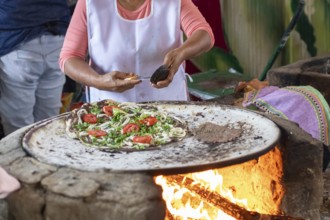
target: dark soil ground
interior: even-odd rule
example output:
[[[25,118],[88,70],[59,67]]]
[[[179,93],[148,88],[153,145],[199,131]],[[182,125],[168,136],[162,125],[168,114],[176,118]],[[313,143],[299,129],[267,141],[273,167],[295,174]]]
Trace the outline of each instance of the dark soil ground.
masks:
[[[330,220],[330,166],[328,166],[328,167],[324,173],[324,189],[323,200],[323,204],[320,211],[321,215],[321,219],[324,220]]]

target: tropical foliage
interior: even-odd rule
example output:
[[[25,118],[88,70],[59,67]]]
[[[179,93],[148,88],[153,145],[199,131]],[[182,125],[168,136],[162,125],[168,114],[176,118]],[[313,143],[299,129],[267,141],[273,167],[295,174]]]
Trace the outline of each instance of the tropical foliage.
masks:
[[[221,5],[222,23],[225,35],[226,41],[230,49],[229,52],[219,48],[215,48],[205,55],[193,60],[194,64],[202,71],[206,71],[211,69],[215,69],[220,72],[226,71],[230,68],[234,68],[238,71],[253,77],[258,77],[263,71],[277,48],[282,37],[297,9],[300,1],[305,2],[304,6],[303,13],[292,32],[285,46],[276,58],[276,60],[272,67],[276,67],[286,65],[305,58],[325,55],[330,53],[330,0],[225,0],[219,0]]]

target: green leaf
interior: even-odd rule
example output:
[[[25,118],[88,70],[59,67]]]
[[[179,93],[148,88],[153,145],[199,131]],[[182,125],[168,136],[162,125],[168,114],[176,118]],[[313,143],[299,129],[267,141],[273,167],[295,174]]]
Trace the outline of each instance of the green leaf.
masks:
[[[126,112],[118,108],[114,108],[112,109],[113,113],[113,116],[116,116],[122,114],[128,114]]]
[[[229,52],[217,47],[213,47],[210,51],[196,58],[192,59],[193,64],[202,71],[207,71],[211,69],[214,69],[218,71],[227,71],[232,68],[233,69],[234,69],[238,72],[243,73],[243,70],[239,63],[239,62],[235,56]]]
[[[296,29],[298,33],[299,33],[302,40],[306,43],[308,52],[309,52],[311,56],[316,56],[317,54],[317,49],[315,46],[316,38],[314,34],[314,29],[312,25],[309,21],[307,16],[305,12],[303,12],[296,26]],[[295,0],[291,0],[291,8],[293,12],[295,11],[298,6],[299,2],[300,1]]]

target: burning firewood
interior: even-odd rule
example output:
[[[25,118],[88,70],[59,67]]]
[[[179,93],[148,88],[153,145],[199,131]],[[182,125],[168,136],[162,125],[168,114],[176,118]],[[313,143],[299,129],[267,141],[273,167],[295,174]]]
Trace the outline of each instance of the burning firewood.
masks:
[[[227,199],[221,196],[219,193],[211,191],[207,189],[200,184],[197,183],[192,179],[188,177],[177,175],[173,176],[165,176],[166,180],[169,185],[178,185],[184,187],[193,193],[197,195],[205,202],[209,203],[215,207],[220,209],[227,214],[239,220],[304,220],[301,218],[293,217],[281,215],[276,215],[262,214],[257,212],[249,211],[233,203]],[[173,218],[173,216],[169,215],[170,216]]]

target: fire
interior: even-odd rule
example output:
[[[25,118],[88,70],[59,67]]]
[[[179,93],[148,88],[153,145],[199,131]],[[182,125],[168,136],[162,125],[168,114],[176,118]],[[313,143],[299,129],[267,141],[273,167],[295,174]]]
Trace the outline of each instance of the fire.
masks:
[[[168,213],[167,219],[190,220],[194,219],[209,220],[215,220],[244,219],[240,213],[253,216],[254,212],[270,215],[280,215],[280,207],[285,191],[282,184],[283,168],[281,153],[277,147],[275,149],[263,155],[257,159],[252,160],[242,163],[217,169],[181,175],[163,176],[159,176],[155,177],[155,182],[163,188],[163,198],[166,203]]]
[[[223,220],[233,220],[235,219],[212,205],[200,199],[199,195],[189,190],[180,184],[173,184],[167,180],[167,176],[156,176],[156,183],[163,187],[163,199],[165,200],[167,208],[171,215],[176,217],[176,219],[184,220],[188,219]],[[218,174],[217,170],[209,170],[207,171],[201,172],[184,175],[186,177],[188,177],[194,180],[196,184],[200,184],[204,188],[211,191],[218,193],[233,203],[247,208],[247,199],[235,199],[230,189],[223,189],[222,184],[223,180],[222,176]]]

